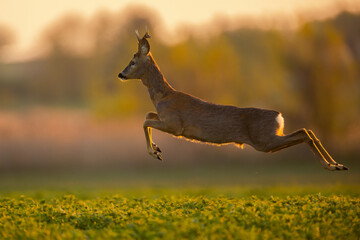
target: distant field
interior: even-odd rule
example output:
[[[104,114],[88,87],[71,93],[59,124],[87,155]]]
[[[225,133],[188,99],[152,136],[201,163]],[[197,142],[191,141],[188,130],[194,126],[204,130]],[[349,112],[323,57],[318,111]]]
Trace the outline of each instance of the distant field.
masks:
[[[6,192],[0,193],[0,239],[7,239],[360,239],[360,193],[359,186],[343,186],[333,187],[239,187],[211,188],[165,189],[161,188],[141,189],[97,190],[71,191],[31,190],[24,192]]]

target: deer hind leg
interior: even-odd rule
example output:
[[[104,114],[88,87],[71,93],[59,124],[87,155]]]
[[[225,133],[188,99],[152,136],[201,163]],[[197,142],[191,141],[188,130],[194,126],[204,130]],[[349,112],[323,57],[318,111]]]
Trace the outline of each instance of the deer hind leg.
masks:
[[[345,170],[345,168],[340,167],[332,163],[333,162],[329,163],[320,150],[315,142],[315,141],[310,135],[306,129],[300,129],[290,134],[282,136],[275,136],[273,140],[264,150],[266,152],[276,152],[285,148],[286,148],[302,143],[307,143],[316,157],[324,168],[328,170]]]
[[[338,168],[341,168],[338,170],[347,170],[349,169],[345,166],[341,164],[339,164],[334,160],[333,159],[330,155],[322,145],[320,141],[315,135],[312,130],[307,130],[307,131],[310,136],[314,141],[314,142],[319,150],[329,163],[334,165]]]
[[[157,114],[153,112],[150,112],[146,114],[146,120],[144,123],[144,130],[147,147],[147,149],[150,155],[159,160],[162,161],[161,152],[160,148],[152,141],[152,131],[150,126],[147,125],[151,125],[150,122],[150,120],[161,122]]]

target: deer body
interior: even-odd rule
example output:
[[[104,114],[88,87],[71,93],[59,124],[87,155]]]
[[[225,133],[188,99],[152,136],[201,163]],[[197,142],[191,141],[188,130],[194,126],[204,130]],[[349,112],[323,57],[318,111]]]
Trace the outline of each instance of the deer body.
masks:
[[[282,117],[280,113],[272,110],[267,110],[255,108],[239,108],[234,106],[220,105],[207,102],[182,92],[177,91],[170,86],[162,75],[151,55],[149,55],[151,59],[149,67],[151,74],[146,75],[142,78],[142,82],[147,86],[152,101],[156,109],[159,118],[163,123],[164,121],[166,128],[162,130],[176,136],[182,136],[187,138],[211,143],[220,144],[233,142],[239,144],[245,143],[254,146],[256,149],[257,144],[261,143],[262,138],[256,137],[262,135],[261,133],[266,132],[271,136],[277,133],[282,133],[282,126],[279,124],[278,117]],[[265,126],[260,129],[254,126]]]
[[[337,163],[330,156],[311,130],[301,129],[290,134],[286,135],[283,134],[284,120],[280,112],[272,110],[268,110],[257,108],[242,108],[226,105],[219,105],[210,103],[185,93],[178,91],[171,87],[164,77],[149,51],[150,46],[147,40],[150,37],[147,32],[142,39],[137,35],[139,43],[138,51],[134,56],[130,63],[119,75],[119,79],[141,79],[143,83],[148,89],[150,97],[155,107],[156,112],[150,112],[146,115],[146,119],[143,126],[148,150],[149,154],[157,159],[162,160],[161,151],[157,145],[153,143],[151,136],[151,127],[170,134],[204,142],[218,144],[233,143],[242,145],[243,143],[253,146],[256,150],[266,152],[275,152],[288,147],[301,143],[307,143],[323,167],[329,170],[347,170],[347,167]]]

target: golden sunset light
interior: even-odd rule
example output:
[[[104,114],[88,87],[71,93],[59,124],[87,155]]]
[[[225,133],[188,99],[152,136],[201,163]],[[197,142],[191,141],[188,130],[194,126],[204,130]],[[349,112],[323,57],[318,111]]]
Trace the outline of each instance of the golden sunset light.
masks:
[[[85,20],[91,18],[98,13],[103,11],[118,15],[124,14],[123,10],[131,6],[142,8],[145,7],[154,10],[162,20],[168,34],[172,37],[178,35],[177,30],[185,25],[195,25],[200,26],[208,22],[217,22],[218,17],[223,20],[225,18],[235,25],[248,25],[246,24],[261,26],[280,26],[292,28],[305,19],[321,19],[336,15],[340,10],[358,11],[360,8],[359,2],[355,0],[347,0],[343,1],[335,0],[320,0],[316,1],[306,0],[282,0],[266,1],[262,0],[246,1],[242,0],[236,1],[232,0],[218,1],[213,0],[209,1],[196,1],[186,0],[182,1],[164,0],[155,0],[150,2],[146,0],[109,0],[105,1],[91,0],[85,0],[73,1],[69,0],[59,1],[36,0],[32,1],[20,0],[6,1],[8,0],[0,0],[0,26],[5,26],[13,33],[15,40],[11,46],[9,46],[4,57],[8,61],[14,61],[36,57],[44,50],[40,48],[36,50],[37,44],[41,35],[45,29],[55,22],[59,18],[68,15],[77,15]]]
[[[205,0],[0,0],[0,239],[70,239],[219,240],[277,239],[282,240],[302,239],[323,240],[360,239],[360,0]]]

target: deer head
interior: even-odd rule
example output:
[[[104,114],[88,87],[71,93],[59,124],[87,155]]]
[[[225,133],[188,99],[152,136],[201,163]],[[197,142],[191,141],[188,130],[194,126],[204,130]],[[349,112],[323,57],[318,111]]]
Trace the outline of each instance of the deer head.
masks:
[[[146,39],[151,37],[148,33],[147,29],[146,28],[146,32],[142,38],[140,38],[137,30],[135,31],[137,39],[138,39],[138,50],[134,55],[130,62],[121,73],[119,73],[118,77],[123,80],[132,79],[139,79],[144,75],[146,68],[147,63],[149,62],[149,58],[148,55],[150,50],[150,46],[148,41]]]

